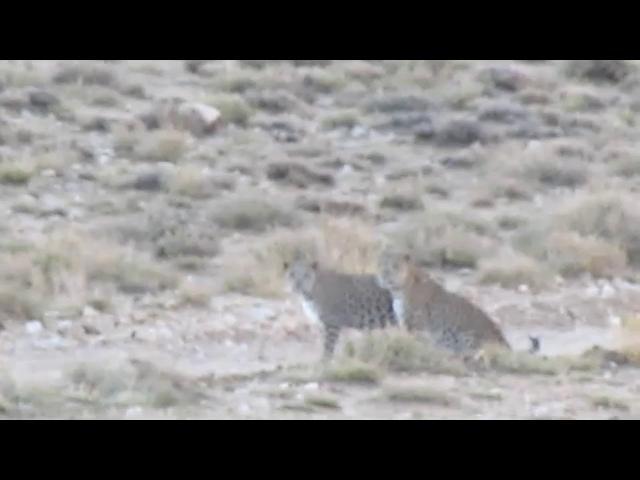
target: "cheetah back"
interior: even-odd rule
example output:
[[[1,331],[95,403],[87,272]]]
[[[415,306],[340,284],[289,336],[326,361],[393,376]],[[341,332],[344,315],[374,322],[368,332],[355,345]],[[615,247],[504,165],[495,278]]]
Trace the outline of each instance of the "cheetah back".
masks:
[[[351,275],[332,272],[319,272],[315,287],[312,293],[313,301],[317,306],[321,320],[326,324],[335,326],[361,329],[382,328],[397,323],[393,310],[393,300],[391,295],[387,290],[380,287],[373,275]]]

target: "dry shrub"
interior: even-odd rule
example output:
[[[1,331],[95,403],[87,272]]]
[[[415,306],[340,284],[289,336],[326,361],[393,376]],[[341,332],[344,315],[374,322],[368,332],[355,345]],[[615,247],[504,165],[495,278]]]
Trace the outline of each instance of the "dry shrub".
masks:
[[[206,307],[216,291],[213,283],[206,280],[187,277],[181,283],[177,292],[178,297],[182,303],[188,305],[196,307]]]
[[[322,218],[318,227],[310,227],[298,229],[280,229],[250,243],[246,246],[234,247],[230,245],[223,256],[224,290],[251,295],[267,297],[281,297],[284,292],[283,276],[285,263],[292,261],[297,252],[318,260],[324,268],[330,268],[349,273],[371,273],[375,271],[379,245],[371,225],[351,219],[333,218]]]
[[[213,106],[219,110],[222,120],[228,123],[235,124],[239,126],[245,126],[247,125],[252,114],[252,109],[242,96],[233,94],[220,94],[215,96],[208,98],[206,103]]]
[[[172,193],[198,199],[210,197],[216,193],[215,184],[211,175],[208,170],[200,166],[193,164],[181,165],[174,170],[169,180],[169,188]]]
[[[394,232],[390,234],[389,240],[400,248],[410,253],[420,262],[431,266],[462,268],[475,268],[480,259],[491,255],[495,248],[495,242],[491,236],[492,223],[477,215],[471,216],[455,209],[446,209],[430,208],[426,213],[408,216],[406,221]]]
[[[549,281],[551,277],[551,272],[538,261],[525,255],[510,250],[503,251],[491,258],[481,260],[479,266],[480,281],[484,283],[494,283],[506,288],[516,288],[523,284],[531,287],[538,288],[545,286]]]
[[[557,271],[565,276],[574,276],[586,272],[598,277],[619,275],[627,265],[626,252],[621,248],[597,237],[591,236],[582,236],[574,232],[554,232],[550,236],[545,246],[546,261]]]
[[[631,265],[640,265],[640,212],[637,207],[640,200],[636,195],[619,192],[605,192],[592,194],[584,193],[575,196],[563,204],[554,217],[554,221],[558,228],[565,228],[587,237],[595,237],[614,246],[620,247],[626,252],[628,260]]]
[[[211,220],[221,228],[244,232],[256,232],[260,233],[275,227],[294,226],[297,222],[297,218],[294,212],[282,204],[277,204],[259,196],[243,194],[224,199],[214,204],[209,213]]]
[[[422,383],[414,382],[409,383],[405,382],[401,383],[394,383],[385,385],[384,394],[387,399],[393,402],[413,403],[435,405],[447,407],[455,405],[459,402],[448,393],[434,388]]]
[[[174,129],[168,128],[147,132],[136,139],[134,147],[134,156],[141,160],[147,161],[170,162],[174,163],[179,161],[187,150],[189,141],[188,134],[184,132]],[[126,134],[121,137],[128,141]]]
[[[550,357],[538,355],[520,351],[512,351],[499,347],[490,346],[485,348],[480,357],[481,364],[484,368],[488,368],[502,372],[507,373],[523,375],[557,375],[572,371],[590,371],[597,370],[600,366],[600,362],[593,359],[580,356],[576,357],[572,356],[556,356]]]
[[[15,319],[39,318],[46,310],[60,310],[77,313],[86,304],[110,305],[110,298],[114,290],[139,293],[171,288],[176,285],[176,279],[171,272],[147,256],[138,254],[130,249],[98,239],[73,229],[58,230],[38,239],[21,252],[3,252],[0,256],[0,277],[3,286],[0,292],[0,309],[5,316]]]
[[[350,342],[346,345],[344,358],[358,361],[387,371],[398,372],[428,372],[436,374],[463,375],[465,371],[464,364],[447,352],[434,346],[425,338],[413,335],[405,331],[397,329],[388,329],[371,332],[357,341]]]

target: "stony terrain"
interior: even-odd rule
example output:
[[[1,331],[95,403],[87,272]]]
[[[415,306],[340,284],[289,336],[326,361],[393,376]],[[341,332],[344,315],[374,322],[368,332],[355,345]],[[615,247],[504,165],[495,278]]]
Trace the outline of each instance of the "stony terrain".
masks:
[[[640,413],[640,129],[640,63],[633,61],[0,61],[0,418],[438,419],[445,418],[637,418]],[[483,368],[468,368],[400,332],[345,335],[333,364],[320,366],[321,335],[282,288],[282,265],[297,248],[314,252],[324,264],[352,272],[373,271],[376,255],[385,242],[410,250],[448,289],[462,293],[490,313],[518,353],[493,356]],[[541,336],[541,354],[527,356],[528,334]]]

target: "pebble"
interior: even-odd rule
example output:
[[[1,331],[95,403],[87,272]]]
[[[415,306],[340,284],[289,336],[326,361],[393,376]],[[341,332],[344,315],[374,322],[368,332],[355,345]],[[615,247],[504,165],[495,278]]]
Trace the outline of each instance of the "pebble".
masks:
[[[41,322],[39,321],[31,321],[26,323],[25,328],[28,334],[34,335],[42,332],[43,330],[43,326]]]

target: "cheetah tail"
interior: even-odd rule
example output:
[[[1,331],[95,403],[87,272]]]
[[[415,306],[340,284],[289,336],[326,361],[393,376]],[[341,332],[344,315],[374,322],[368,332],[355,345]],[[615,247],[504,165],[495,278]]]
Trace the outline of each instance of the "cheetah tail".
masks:
[[[528,337],[530,342],[530,346],[528,350],[528,353],[533,354],[535,354],[539,352],[541,344],[540,341],[540,337],[534,336],[529,335]]]

